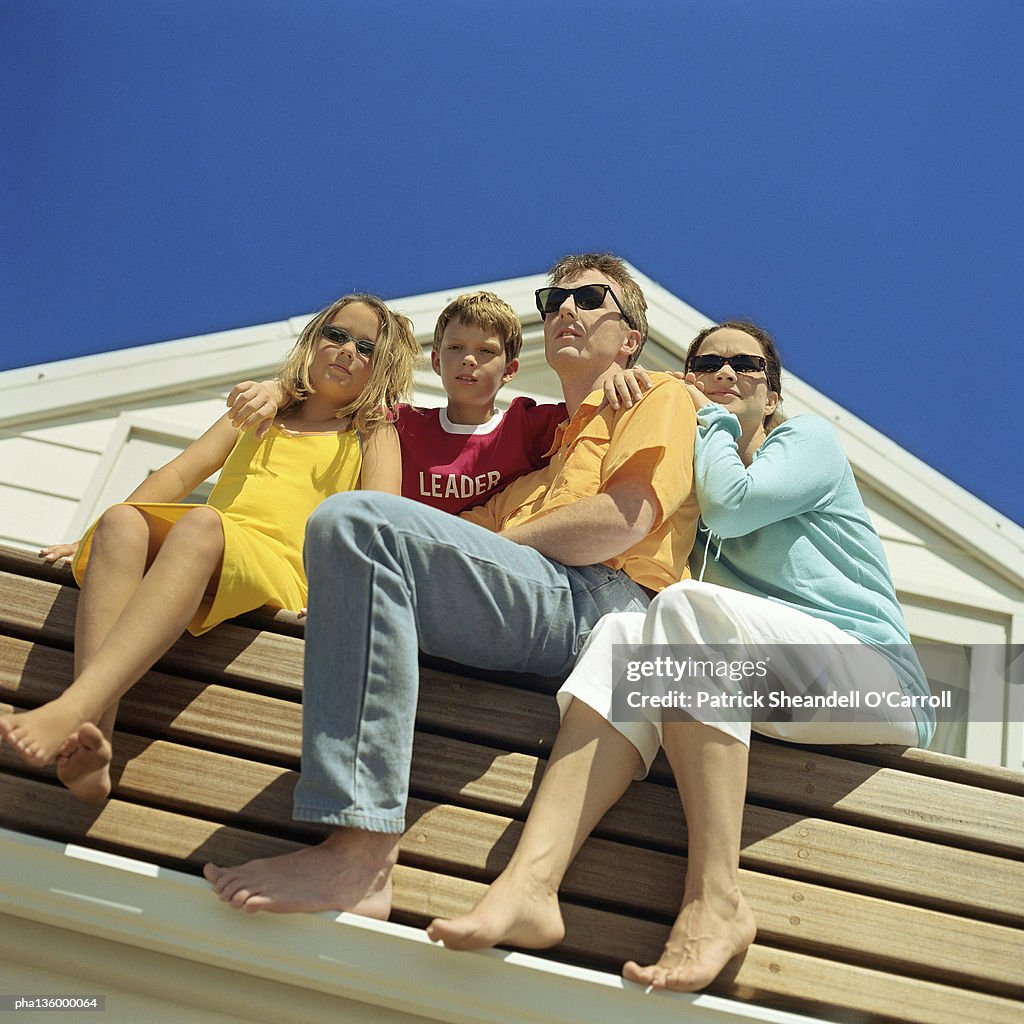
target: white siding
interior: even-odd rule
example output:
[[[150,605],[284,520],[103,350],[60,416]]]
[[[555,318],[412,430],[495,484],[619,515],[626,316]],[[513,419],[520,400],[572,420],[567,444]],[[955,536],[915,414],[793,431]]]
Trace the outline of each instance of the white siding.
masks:
[[[52,441],[41,441],[27,437],[0,437],[0,484],[33,492],[48,492],[56,496],[77,499],[87,486],[95,467],[95,454],[66,446]]]
[[[37,492],[0,485],[0,543],[29,550],[36,550],[47,544],[72,540],[66,531],[77,506],[77,501]]]
[[[46,544],[74,540],[100,510],[125,497],[148,474],[174,456],[188,442],[198,436],[224,412],[226,390],[199,389],[147,402],[128,403],[113,416],[110,407],[92,416],[86,414],[33,425],[20,433],[13,427],[0,434],[0,539],[4,543],[33,551]],[[122,415],[151,429],[140,431],[127,430]],[[110,450],[112,444],[125,450],[120,454]]]
[[[892,573],[898,589],[914,593],[931,595],[944,600],[959,602],[966,606],[978,606],[1007,613],[1024,606],[1024,590],[997,573],[955,543],[915,517],[860,479],[858,483],[873,522],[883,542]]]

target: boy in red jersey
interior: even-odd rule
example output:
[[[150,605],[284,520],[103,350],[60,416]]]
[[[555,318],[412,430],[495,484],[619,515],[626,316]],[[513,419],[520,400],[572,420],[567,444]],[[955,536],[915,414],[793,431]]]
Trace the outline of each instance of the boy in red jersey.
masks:
[[[454,514],[480,504],[517,477],[546,465],[557,425],[568,417],[564,403],[539,405],[532,399],[519,396],[503,412],[495,407],[496,392],[516,375],[523,338],[520,320],[514,310],[494,293],[481,291],[459,295],[441,312],[435,327],[430,364],[441,379],[448,401],[446,409],[402,407],[397,424],[402,449],[403,495]]]

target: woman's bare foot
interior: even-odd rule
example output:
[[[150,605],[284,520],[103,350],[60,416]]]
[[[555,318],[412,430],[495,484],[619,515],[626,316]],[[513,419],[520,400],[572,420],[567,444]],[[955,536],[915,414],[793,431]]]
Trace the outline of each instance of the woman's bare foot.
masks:
[[[91,723],[86,723],[63,744],[56,758],[58,778],[78,799],[88,803],[98,803],[107,799],[111,790],[110,768],[112,757],[112,746],[98,727]]]
[[[42,767],[53,762],[66,740],[88,720],[77,707],[61,697],[36,709],[0,718],[0,738],[14,748],[27,763],[36,767]]]
[[[399,835],[344,828],[336,831],[318,846],[271,858],[254,860],[234,868],[221,868],[209,862],[204,868],[204,875],[213,885],[219,899],[237,909],[253,912],[262,910],[281,913],[333,910],[350,912],[363,916],[385,920],[390,912],[392,891],[391,874],[397,859]]]
[[[756,925],[753,913],[740,891],[736,890],[732,895],[718,898],[705,898],[684,902],[661,956],[655,965],[642,966],[632,961],[625,963],[623,970],[623,978],[657,989],[665,988],[681,991],[697,991],[712,983],[728,962],[746,950],[753,941],[756,934]]]
[[[451,920],[434,919],[426,931],[431,940],[443,942],[447,948],[462,950],[486,948],[501,944],[534,949],[541,949],[556,945],[564,938],[565,931],[556,891],[532,879],[519,880],[506,871],[496,879],[473,910],[467,914]]]

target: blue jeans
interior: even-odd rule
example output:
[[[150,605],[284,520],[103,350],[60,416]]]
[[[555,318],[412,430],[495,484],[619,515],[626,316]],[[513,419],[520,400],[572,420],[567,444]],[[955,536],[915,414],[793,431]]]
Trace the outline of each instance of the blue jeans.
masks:
[[[647,592],[623,573],[598,565],[570,568],[458,518],[404,498],[369,492],[351,492],[332,496],[317,508],[308,522],[304,555],[309,583],[309,614],[306,628],[302,771],[295,795],[294,818],[381,832],[403,832],[419,679],[418,650],[465,665],[562,678],[571,669],[575,656],[601,615],[613,611],[643,611],[649,602]]]

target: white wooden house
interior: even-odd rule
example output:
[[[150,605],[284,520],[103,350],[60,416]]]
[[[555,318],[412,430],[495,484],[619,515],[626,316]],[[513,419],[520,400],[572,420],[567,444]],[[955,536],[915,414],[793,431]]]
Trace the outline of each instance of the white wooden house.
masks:
[[[1024,532],[791,375],[784,381],[787,413],[816,412],[836,424],[883,540],[911,628],[934,677],[949,686],[999,685],[1003,715],[937,737],[941,748],[989,765],[922,751],[867,747],[821,750],[754,741],[741,866],[759,921],[759,938],[738,969],[725,971],[710,994],[647,994],[616,976],[624,955],[656,957],[681,885],[686,835],[666,764],[634,788],[585,847],[563,890],[568,942],[545,956],[495,950],[458,955],[429,944],[421,925],[466,910],[507,859],[558,725],[553,702],[541,693],[422,666],[411,820],[396,871],[396,905],[389,923],[336,915],[244,915],[223,908],[197,874],[206,858],[229,864],[317,841],[317,833],[287,819],[298,768],[303,629],[293,613],[262,611],[175,647],[120,705],[113,798],[98,808],[78,803],[43,769],[28,769],[5,744],[0,750],[0,1008],[17,996],[104,997],[104,1019],[118,1022],[438,1021],[489,1024],[648,1021],[793,1024],[848,1020],[949,1024],[970,1020],[1016,1023],[1023,1004],[1024,847],[1020,830],[1024,775],[995,765],[1021,766],[1021,685],[1003,681],[1008,645],[1024,641]],[[298,319],[11,371],[0,382],[0,708],[29,707],[51,698],[69,677],[76,593],[67,576],[21,553],[73,536],[220,416],[231,383],[271,375],[307,320]],[[678,368],[687,342],[708,320],[639,273],[650,303],[651,337],[643,363],[653,368]],[[524,320],[526,338],[517,391],[556,398],[557,382],[545,365],[532,291],[545,282],[540,275],[487,285],[510,301]],[[456,291],[396,300],[428,348],[435,316]],[[444,402],[439,382],[426,367],[417,381],[423,404]],[[58,1011],[33,1011],[39,1021],[84,1019]]]
[[[285,321],[0,372],[0,543],[27,549],[77,537],[104,508],[122,499],[146,474],[165,462],[222,413],[227,390],[238,380],[271,376],[309,317],[299,316]],[[1024,685],[1010,677],[1022,667],[1008,664],[1010,645],[1024,644],[1024,530],[789,373],[784,380],[786,413],[814,412],[830,420],[837,428],[885,548],[912,634],[932,679],[962,690],[998,687],[1002,718],[942,729],[932,748],[988,763],[1020,768],[1024,759]],[[523,318],[525,340],[519,376],[498,398],[507,401],[519,393],[554,398],[559,395],[557,380],[544,361],[540,320],[532,292],[546,282],[542,274],[395,300],[391,305],[411,317],[427,352],[438,312],[457,292],[483,286],[501,294]],[[650,335],[643,362],[652,369],[678,369],[690,338],[710,320],[637,271],[649,303]],[[417,379],[417,399],[424,405],[444,404],[443,390],[426,362]]]

